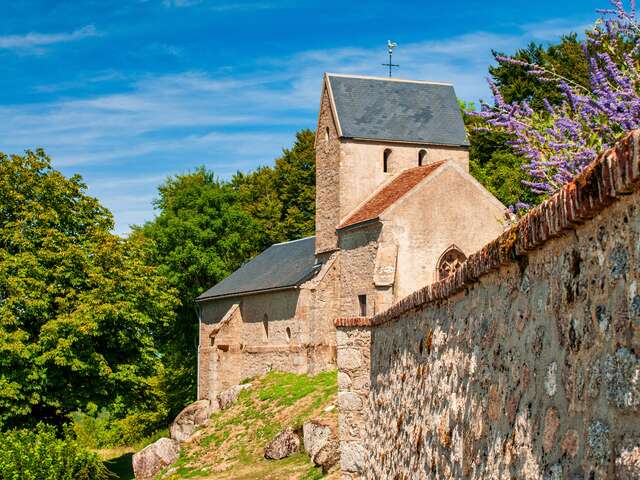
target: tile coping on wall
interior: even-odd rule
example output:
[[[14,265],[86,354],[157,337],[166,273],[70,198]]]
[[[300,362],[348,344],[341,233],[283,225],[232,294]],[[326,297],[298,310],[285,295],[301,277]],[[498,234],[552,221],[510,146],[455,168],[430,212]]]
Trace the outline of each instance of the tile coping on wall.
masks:
[[[479,251],[469,256],[466,262],[452,275],[443,280],[429,285],[410,294],[384,311],[372,317],[342,317],[334,320],[335,327],[356,327],[377,326],[391,321],[412,310],[432,302],[442,301],[460,292],[483,276],[505,264],[516,262],[529,251],[538,248],[551,239],[561,235],[595,216],[621,196],[630,194],[639,188],[640,177],[639,152],[640,130],[635,130],[622,139],[612,148],[603,152],[573,180],[550,198],[528,212],[521,220]]]

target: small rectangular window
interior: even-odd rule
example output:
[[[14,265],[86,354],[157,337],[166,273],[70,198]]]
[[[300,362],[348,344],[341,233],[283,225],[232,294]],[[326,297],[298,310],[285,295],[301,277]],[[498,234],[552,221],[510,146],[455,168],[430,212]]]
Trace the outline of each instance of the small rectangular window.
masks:
[[[358,295],[359,307],[360,316],[365,317],[367,316],[367,296],[365,295]]]

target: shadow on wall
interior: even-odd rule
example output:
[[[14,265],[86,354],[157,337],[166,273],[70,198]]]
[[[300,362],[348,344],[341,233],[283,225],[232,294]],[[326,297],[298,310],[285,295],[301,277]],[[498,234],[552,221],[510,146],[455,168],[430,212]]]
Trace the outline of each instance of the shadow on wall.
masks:
[[[640,243],[640,225],[637,221],[640,205],[636,197],[618,205],[605,217],[578,231],[577,235],[554,241],[544,249],[532,254],[526,267],[513,265],[489,276],[474,290],[372,330],[371,389],[365,438],[377,461],[368,466],[380,478],[391,472],[439,473],[445,477],[496,478],[559,478],[596,473],[595,478],[624,478],[625,460],[640,459],[640,387],[637,382],[640,362],[633,352],[640,348],[640,298],[635,294],[638,277],[636,248]]]
[[[577,203],[565,207],[579,213],[588,208],[594,218],[561,237],[550,239],[548,222],[563,223],[552,216],[539,216],[526,231],[534,235],[547,229],[544,245],[482,276],[481,281],[451,290],[456,294],[424,292],[394,309],[359,325],[355,321],[338,328],[338,358],[341,410],[343,470],[356,479],[365,471],[372,478],[522,478],[539,479],[584,478],[640,478],[640,358],[640,298],[638,291],[640,256],[640,195],[634,192],[611,204],[613,186],[626,193],[635,190],[640,173],[636,132],[613,160],[605,154],[606,169],[596,166],[579,189],[596,183],[601,187],[577,194]],[[496,262],[488,248],[482,262]],[[366,372],[370,387],[358,379]],[[600,203],[588,199],[599,196]]]

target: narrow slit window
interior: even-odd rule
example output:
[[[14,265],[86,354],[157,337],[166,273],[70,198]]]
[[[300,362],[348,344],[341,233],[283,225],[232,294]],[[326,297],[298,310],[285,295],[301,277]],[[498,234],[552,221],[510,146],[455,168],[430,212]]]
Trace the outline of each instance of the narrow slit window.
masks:
[[[291,331],[290,327],[287,327],[286,330],[287,339],[290,343],[291,339]]]
[[[325,142],[328,143],[330,138],[330,132],[329,127],[325,127]]]
[[[366,317],[367,315],[367,296],[363,294],[364,295],[358,295],[359,308],[359,312],[361,317]]]
[[[423,149],[419,151],[418,158],[418,164],[419,166],[423,166],[425,161],[426,155],[427,154],[426,150]]]
[[[263,325],[265,334],[268,339],[269,336],[269,329],[268,320],[268,316],[265,314],[263,318]]]
[[[391,154],[391,149],[385,149],[383,155],[383,169],[384,173],[388,173],[389,171],[389,161]]]

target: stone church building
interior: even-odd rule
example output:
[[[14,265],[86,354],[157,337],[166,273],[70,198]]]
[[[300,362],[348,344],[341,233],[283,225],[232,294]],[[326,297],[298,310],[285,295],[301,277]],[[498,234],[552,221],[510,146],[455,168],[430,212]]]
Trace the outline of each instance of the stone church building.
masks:
[[[454,89],[450,84],[348,75],[324,74],[316,136],[316,236],[273,245],[197,298],[200,326],[198,381],[198,399],[213,398],[218,392],[271,369],[309,374],[335,367],[336,346],[334,320],[338,317],[370,316],[380,312],[413,291],[449,275],[470,254],[498,236],[504,229],[506,208],[469,174],[469,145]]]

